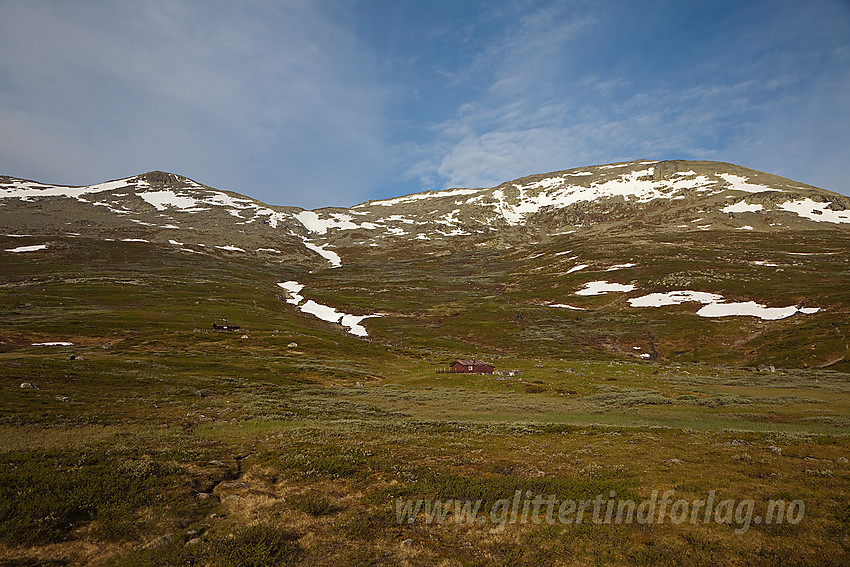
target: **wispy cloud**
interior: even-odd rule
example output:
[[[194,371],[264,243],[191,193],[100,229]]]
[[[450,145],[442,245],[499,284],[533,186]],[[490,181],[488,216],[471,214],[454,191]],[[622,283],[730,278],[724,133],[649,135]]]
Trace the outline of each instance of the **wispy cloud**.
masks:
[[[654,2],[642,23],[667,48],[689,50],[688,58],[660,53],[651,61],[628,49],[649,54],[662,49],[630,44],[625,22],[636,15],[624,7],[607,18],[593,16],[596,6],[557,8],[547,4],[522,18],[492,45],[483,48],[477,65],[489,68],[490,82],[480,95],[461,102],[453,116],[437,125],[433,152],[409,171],[423,182],[459,186],[486,186],[527,174],[587,164],[645,157],[656,158],[719,159],[765,169],[840,191],[850,190],[845,180],[850,156],[846,126],[850,121],[850,106],[845,97],[850,71],[846,55],[849,38],[841,39],[840,31],[848,29],[846,20],[824,28],[821,24],[837,7],[828,1],[803,9],[784,2],[772,16],[759,16],[758,10],[740,10],[723,19],[714,36],[692,37],[688,45],[667,44],[665,26],[675,24],[652,13],[652,7],[678,9],[664,2]],[[488,74],[477,68],[476,80]],[[823,45],[832,45],[832,52],[823,53]],[[805,10],[802,20],[795,15]]]

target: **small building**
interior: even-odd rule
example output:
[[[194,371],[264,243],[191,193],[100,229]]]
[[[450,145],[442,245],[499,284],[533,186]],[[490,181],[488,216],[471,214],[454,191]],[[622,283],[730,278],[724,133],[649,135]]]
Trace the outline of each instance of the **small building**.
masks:
[[[451,364],[450,371],[452,373],[461,373],[484,374],[493,374],[495,370],[494,366],[486,362],[474,358],[470,360],[461,359],[455,361]]]
[[[236,331],[240,329],[240,325],[230,325],[226,324],[222,325],[218,325],[217,323],[213,323],[213,329],[216,331]]]

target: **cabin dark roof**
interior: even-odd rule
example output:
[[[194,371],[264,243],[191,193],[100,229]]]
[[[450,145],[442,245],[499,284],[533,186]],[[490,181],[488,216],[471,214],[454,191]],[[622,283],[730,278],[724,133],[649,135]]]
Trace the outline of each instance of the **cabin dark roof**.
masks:
[[[481,360],[475,359],[467,360],[469,359],[459,359],[451,364],[460,364],[464,366],[476,366],[483,365],[492,366],[492,364],[486,362]]]

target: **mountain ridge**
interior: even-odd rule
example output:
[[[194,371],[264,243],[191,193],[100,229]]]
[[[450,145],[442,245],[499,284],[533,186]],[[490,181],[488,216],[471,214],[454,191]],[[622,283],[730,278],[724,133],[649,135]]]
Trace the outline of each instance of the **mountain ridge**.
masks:
[[[839,225],[850,224],[850,197],[773,175],[724,162],[638,160],[535,174],[507,181],[490,188],[452,188],[368,201],[349,207],[325,207],[309,210],[294,206],[270,205],[244,195],[203,185],[178,174],[155,171],[89,186],[60,186],[0,176],[0,202],[7,206],[10,199],[26,202],[45,197],[64,197],[107,210],[118,216],[138,214],[135,223],[177,229],[175,216],[226,210],[235,223],[246,225],[259,222],[277,230],[279,223],[284,236],[309,241],[316,246],[356,246],[369,238],[415,239],[421,241],[487,234],[516,227],[520,231],[541,226],[544,232],[579,230],[602,224],[603,231],[647,229],[650,224],[679,222],[679,229],[696,220],[695,209],[712,214],[712,219],[702,219],[700,231],[717,222],[722,229],[767,230],[790,223],[797,228],[812,226],[811,222]],[[764,221],[767,214],[784,216],[787,222],[726,222],[739,216],[752,221]],[[100,195],[113,201],[88,202],[84,195]],[[605,221],[618,216],[620,220],[631,221],[632,227]],[[130,193],[145,202],[133,205],[125,199]],[[157,216],[174,222],[150,222]]]
[[[279,296],[291,314],[340,325],[339,332],[406,348],[450,348],[462,355],[461,344],[490,357],[516,352],[573,356],[588,349],[600,355],[742,363],[751,362],[815,365],[844,361],[848,348],[846,280],[850,221],[850,198],[774,175],[720,162],[639,160],[530,175],[487,188],[455,188],[369,201],[350,207],[299,208],[269,205],[238,193],[218,190],[175,174],[157,171],[85,187],[64,187],[0,176],[0,254],[14,265],[15,258],[58,260],[70,254],[91,257],[97,249],[112,259],[122,252],[184,264],[191,280],[192,265],[213,263],[225,270],[258,270],[257,294]]]

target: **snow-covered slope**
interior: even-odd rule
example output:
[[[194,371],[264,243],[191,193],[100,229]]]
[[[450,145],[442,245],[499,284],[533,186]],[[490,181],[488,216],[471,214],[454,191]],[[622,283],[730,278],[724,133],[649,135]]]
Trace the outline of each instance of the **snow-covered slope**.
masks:
[[[478,246],[512,246],[511,242],[528,241],[578,232],[746,230],[767,231],[850,225],[849,198],[758,171],[723,163],[640,160],[530,176],[485,189],[447,189],[364,203],[350,208],[328,208],[310,211],[294,207],[271,206],[235,193],[216,190],[175,174],[156,172],[85,187],[57,186],[0,176],[0,229],[9,234],[58,231],[110,238],[167,243],[193,253],[242,253],[276,257],[281,261],[303,261],[319,266],[337,267],[349,261],[400,246],[430,254],[438,248]],[[56,215],[51,225],[44,217],[45,211]]]

